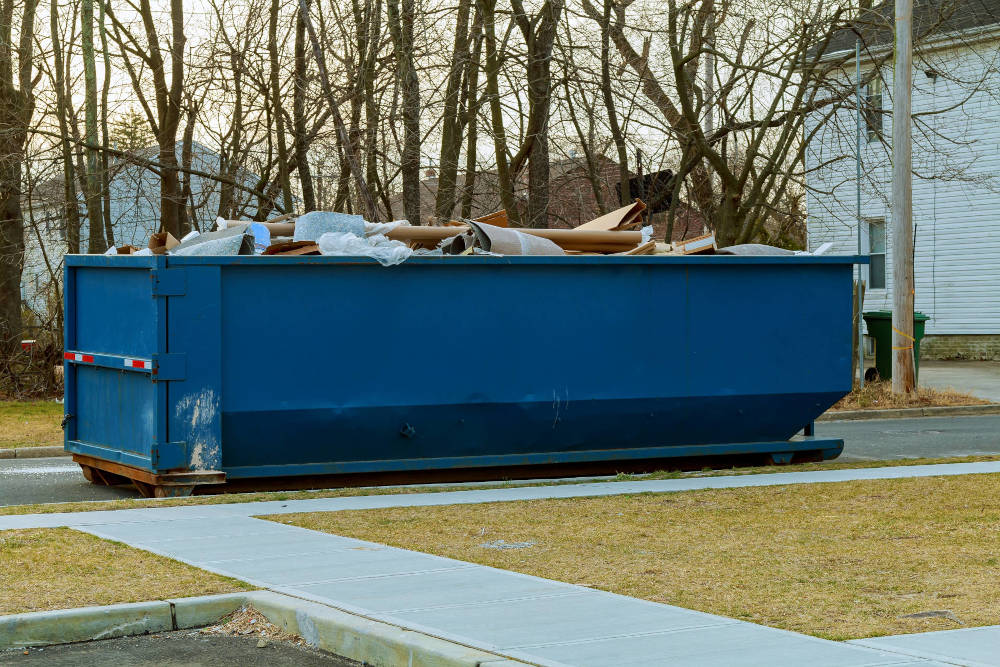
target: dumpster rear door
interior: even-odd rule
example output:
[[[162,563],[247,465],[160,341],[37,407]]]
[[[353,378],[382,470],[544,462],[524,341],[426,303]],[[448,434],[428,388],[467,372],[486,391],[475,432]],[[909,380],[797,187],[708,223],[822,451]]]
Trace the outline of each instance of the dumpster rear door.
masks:
[[[159,298],[182,288],[171,283],[173,276],[165,270],[165,257],[132,257],[76,256],[68,259],[65,271],[65,447],[67,451],[156,472],[186,466],[183,447],[172,447],[168,440],[163,416],[166,404],[166,383],[160,380],[171,373],[171,355],[166,354],[166,299]]]

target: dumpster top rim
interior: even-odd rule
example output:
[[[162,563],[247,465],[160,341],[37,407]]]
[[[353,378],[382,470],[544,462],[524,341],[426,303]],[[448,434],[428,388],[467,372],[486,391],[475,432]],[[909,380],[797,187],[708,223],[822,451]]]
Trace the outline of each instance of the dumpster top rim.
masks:
[[[860,255],[734,256],[730,255],[642,256],[601,255],[585,256],[413,256],[399,266],[480,265],[560,265],[569,266],[592,265],[796,265],[848,265],[869,263],[869,256]],[[330,256],[123,256],[69,254],[65,256],[67,266],[95,266],[148,268],[172,266],[201,265],[353,265],[368,266],[377,265],[377,261],[369,257]]]

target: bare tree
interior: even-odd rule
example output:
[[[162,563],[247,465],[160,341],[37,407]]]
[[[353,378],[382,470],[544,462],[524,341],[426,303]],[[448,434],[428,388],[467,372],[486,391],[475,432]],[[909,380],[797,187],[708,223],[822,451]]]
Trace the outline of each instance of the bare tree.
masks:
[[[309,143],[306,120],[306,96],[308,85],[307,77],[308,73],[306,54],[306,30],[301,8],[296,8],[294,52],[293,101],[293,128],[295,140],[295,156],[302,195],[304,213],[316,209],[316,201],[311,170],[308,157]],[[308,0],[306,0],[306,12],[308,9]]]
[[[414,40],[415,0],[386,0],[389,31],[392,37],[397,66],[397,75],[403,98],[402,108],[404,136],[401,164],[404,210],[407,218],[412,224],[420,224],[420,147],[421,143],[420,120],[421,115],[419,81],[415,65]]]
[[[455,189],[459,162],[462,146],[460,99],[463,92],[462,81],[467,72],[467,64],[471,56],[469,46],[469,25],[471,0],[459,0],[454,29],[454,42],[451,65],[448,72],[442,120],[441,145],[439,163],[438,186],[435,204],[435,216],[440,219],[449,219],[454,208],[455,200]]]
[[[138,38],[109,10],[108,15],[114,25],[114,34],[135,95],[146,115],[159,147],[158,160],[160,166],[160,229],[180,237],[185,203],[181,190],[176,146],[178,130],[183,110],[182,105],[184,81],[184,50],[185,44],[183,0],[170,0],[171,37],[167,42],[169,69],[164,58],[150,0],[139,0],[137,8],[145,35],[144,40]],[[148,67],[155,93],[155,109],[149,104],[143,82],[134,63],[134,57]]]
[[[85,90],[84,100],[85,122],[84,140],[88,145],[95,146],[99,144],[98,123],[98,98],[94,33],[94,0],[81,0],[82,47],[84,70]],[[99,150],[87,147],[84,151],[86,158],[86,169],[83,181],[88,223],[88,253],[102,253],[107,247],[103,222],[103,200],[101,192],[100,157]]]
[[[38,0],[24,0],[18,19],[17,45],[14,46],[15,0],[0,0],[0,359],[5,358],[17,350],[22,329],[20,285],[24,256],[24,221],[21,201],[22,172],[28,128],[31,122],[35,104],[34,89],[37,79],[33,77],[34,20]]]

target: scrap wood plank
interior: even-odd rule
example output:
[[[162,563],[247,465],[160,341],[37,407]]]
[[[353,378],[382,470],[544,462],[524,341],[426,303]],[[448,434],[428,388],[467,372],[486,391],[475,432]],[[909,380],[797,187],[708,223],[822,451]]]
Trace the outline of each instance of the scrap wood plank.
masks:
[[[657,241],[651,240],[634,247],[628,251],[613,253],[617,255],[646,255],[653,254],[656,249]]]
[[[263,255],[319,255],[320,251],[317,243],[313,241],[299,241],[297,242],[289,242],[274,244],[265,249]]]
[[[714,232],[709,234],[683,241],[674,244],[674,249],[685,255],[694,254],[714,254],[717,248]]]

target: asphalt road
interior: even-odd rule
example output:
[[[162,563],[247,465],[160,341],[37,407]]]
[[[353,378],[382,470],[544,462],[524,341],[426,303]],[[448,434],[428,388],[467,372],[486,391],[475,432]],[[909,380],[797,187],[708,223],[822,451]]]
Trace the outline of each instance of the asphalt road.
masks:
[[[20,459],[0,459],[0,505],[80,501],[85,500],[107,500],[140,496],[131,486],[113,487],[94,486],[85,480],[78,465],[67,457],[52,458]]]
[[[816,434],[821,437],[845,438],[845,449],[840,459],[847,461],[1000,454],[1000,415],[962,417],[820,422],[816,424]],[[0,460],[0,505],[113,499],[140,496],[131,486],[107,488],[89,484],[69,458]]]
[[[844,451],[839,460],[852,461],[886,460],[908,458],[937,457],[947,457],[1000,454],[1000,415],[828,422],[817,422],[816,427],[816,436],[842,438],[846,441]]]
[[[235,665],[243,667],[347,667],[361,664],[325,652],[284,642],[269,642],[266,647],[257,648],[258,637],[205,636],[195,631],[180,631],[159,634],[53,646],[25,650],[0,651],[0,666],[41,665],[48,667],[77,667],[81,665],[97,665],[104,667],[229,667]]]

